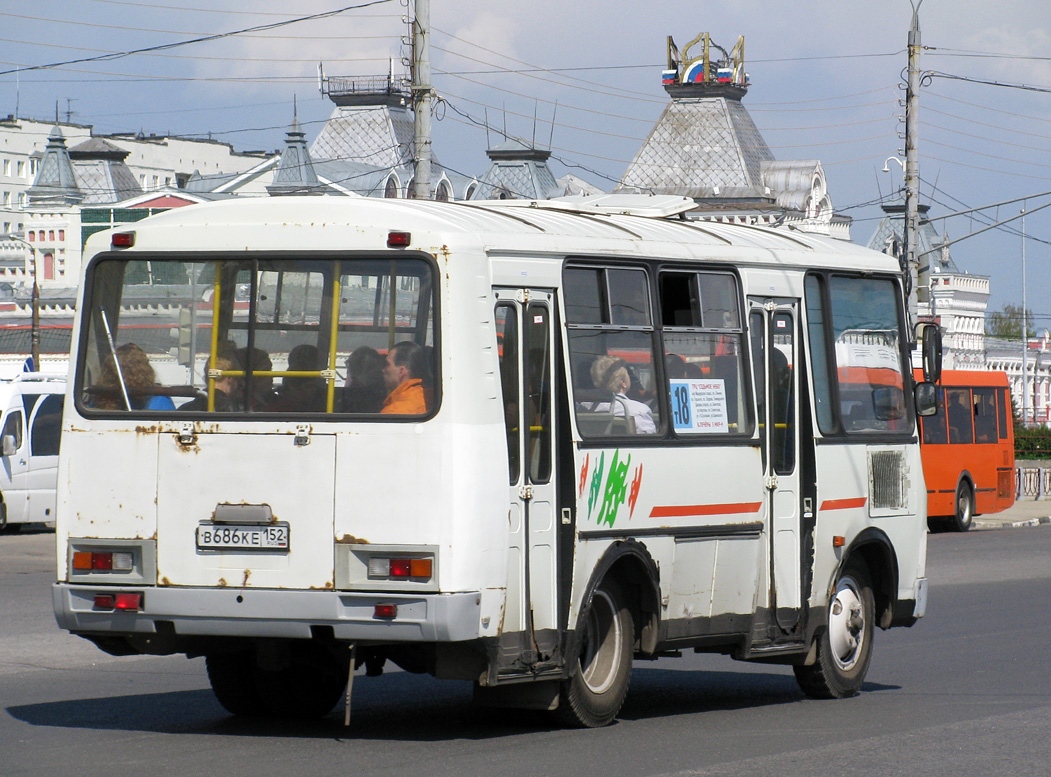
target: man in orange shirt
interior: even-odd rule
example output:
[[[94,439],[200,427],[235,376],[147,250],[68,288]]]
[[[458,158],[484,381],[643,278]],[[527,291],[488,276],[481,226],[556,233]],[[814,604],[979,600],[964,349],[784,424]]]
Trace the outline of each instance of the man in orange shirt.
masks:
[[[423,414],[427,412],[426,401],[422,378],[425,372],[423,348],[412,341],[402,341],[389,348],[383,372],[384,383],[389,393],[380,412],[386,414]]]

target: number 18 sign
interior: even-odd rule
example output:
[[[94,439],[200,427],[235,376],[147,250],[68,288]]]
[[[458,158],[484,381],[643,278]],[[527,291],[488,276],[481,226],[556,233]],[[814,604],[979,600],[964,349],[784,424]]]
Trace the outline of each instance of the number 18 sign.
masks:
[[[673,427],[677,432],[685,434],[714,433],[729,433],[727,414],[725,384],[724,379],[672,379],[670,383],[672,421]]]

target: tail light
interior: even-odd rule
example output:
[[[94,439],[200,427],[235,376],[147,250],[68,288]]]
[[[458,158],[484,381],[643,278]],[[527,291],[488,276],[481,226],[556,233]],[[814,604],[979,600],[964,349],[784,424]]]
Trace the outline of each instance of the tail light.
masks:
[[[386,579],[429,580],[433,573],[433,558],[395,558],[374,556],[368,559],[368,575],[370,579]]]
[[[73,553],[72,562],[72,568],[77,571],[98,572],[115,572],[122,573],[134,571],[134,558],[133,553],[124,551],[78,551]]]

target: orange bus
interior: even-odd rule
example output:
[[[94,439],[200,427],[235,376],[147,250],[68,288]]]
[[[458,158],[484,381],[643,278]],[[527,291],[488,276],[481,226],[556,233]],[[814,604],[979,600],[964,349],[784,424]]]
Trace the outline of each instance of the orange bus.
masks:
[[[938,382],[937,414],[922,418],[921,451],[928,503],[928,523],[931,530],[968,531],[975,515],[999,512],[1013,506],[1016,494],[1013,422],[1009,384],[1005,372],[945,370]]]

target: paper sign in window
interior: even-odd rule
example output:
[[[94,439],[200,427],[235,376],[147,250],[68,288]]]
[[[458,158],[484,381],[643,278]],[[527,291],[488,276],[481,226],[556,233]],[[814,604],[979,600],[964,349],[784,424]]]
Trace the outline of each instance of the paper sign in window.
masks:
[[[676,379],[669,381],[671,401],[672,421],[675,431],[681,434],[729,433],[725,384],[724,379]]]

